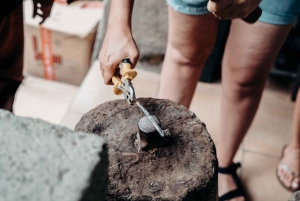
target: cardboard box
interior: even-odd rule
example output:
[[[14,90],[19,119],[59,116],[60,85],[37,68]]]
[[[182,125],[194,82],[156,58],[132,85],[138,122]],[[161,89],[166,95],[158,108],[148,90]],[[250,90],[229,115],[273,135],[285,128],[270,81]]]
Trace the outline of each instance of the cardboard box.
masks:
[[[80,85],[90,66],[90,61],[95,38],[97,25],[102,17],[103,9],[102,2],[92,2],[90,3],[98,6],[87,6],[88,2],[84,1],[84,7],[83,4],[78,2],[73,5],[66,5],[54,4],[50,16],[42,26],[51,31],[52,45],[54,66],[55,80],[76,85]],[[24,70],[24,75],[28,74],[39,77],[44,77],[44,69],[42,59],[42,52],[40,32],[39,23],[41,19],[40,17],[32,18],[32,11],[33,9],[31,1],[24,1],[25,21],[24,29],[25,33]]]

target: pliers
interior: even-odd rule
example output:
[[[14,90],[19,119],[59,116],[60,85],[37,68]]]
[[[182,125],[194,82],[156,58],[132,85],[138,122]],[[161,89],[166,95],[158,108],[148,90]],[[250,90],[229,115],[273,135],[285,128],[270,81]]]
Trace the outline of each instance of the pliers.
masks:
[[[168,130],[162,130],[161,128],[147,110],[141,105],[139,101],[137,101],[134,88],[131,82],[136,76],[137,72],[131,68],[131,63],[129,59],[125,59],[121,61],[122,73],[122,77],[124,81],[123,81],[116,75],[112,76],[112,81],[114,85],[114,89],[113,90],[116,95],[119,95],[124,94],[124,96],[129,105],[133,105],[135,104],[139,106],[139,107],[149,119],[152,123],[158,132],[163,138],[167,135],[169,135]]]

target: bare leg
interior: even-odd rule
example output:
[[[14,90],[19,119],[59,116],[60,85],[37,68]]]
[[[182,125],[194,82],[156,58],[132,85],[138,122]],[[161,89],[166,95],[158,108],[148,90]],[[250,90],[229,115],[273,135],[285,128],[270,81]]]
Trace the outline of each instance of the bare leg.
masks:
[[[299,88],[296,100],[295,108],[294,112],[293,121],[293,137],[291,143],[291,144],[295,146],[300,147],[300,90]]]
[[[300,171],[300,90],[299,88],[297,96],[296,101],[293,118],[293,132],[292,139],[284,151],[284,155],[281,161],[281,163],[285,164],[286,165],[295,173],[299,173]],[[277,171],[278,169],[278,175],[285,186],[294,190],[298,190],[300,185],[299,186],[300,180],[298,175],[298,177],[292,174],[291,173],[291,172],[286,170],[279,165]]]
[[[241,20],[233,20],[225,51],[223,60],[222,83],[223,81],[222,90],[221,121],[221,131],[217,146],[217,151],[220,167],[226,167],[230,165],[237,150],[247,131],[251,124],[257,110],[268,73],[271,66],[292,25],[280,26],[271,25],[259,22],[251,25],[246,23]],[[219,174],[219,196],[227,192],[236,188],[232,178],[230,175]],[[244,198],[240,197],[233,200],[244,200]]]
[[[160,88],[158,96],[160,98],[166,98],[180,103],[187,107],[189,107],[198,80],[206,60],[214,44],[217,30],[218,20],[211,14],[196,16],[182,14],[173,10],[173,9],[169,7],[169,25],[168,42],[165,59],[163,65],[160,84]]]

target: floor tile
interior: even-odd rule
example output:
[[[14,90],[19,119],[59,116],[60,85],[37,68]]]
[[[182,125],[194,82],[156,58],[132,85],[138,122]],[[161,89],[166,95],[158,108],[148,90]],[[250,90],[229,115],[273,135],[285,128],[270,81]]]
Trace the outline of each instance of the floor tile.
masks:
[[[291,193],[283,188],[277,180],[275,173],[276,167],[280,159],[277,158],[264,156],[259,154],[250,153],[245,151],[242,166],[242,173],[241,175],[242,181],[249,195],[251,201],[286,201],[290,197]]]
[[[284,145],[288,143],[291,138],[292,130],[292,121],[293,111],[289,110],[261,105],[256,116],[252,125],[244,140],[244,148],[247,150],[251,150],[279,157],[281,154],[281,150]]]
[[[98,62],[95,62],[87,74],[80,87],[80,89],[71,107],[71,110],[74,111],[83,112],[87,112],[95,107],[100,104],[107,101],[121,98],[123,97],[114,95],[112,91],[113,87],[110,85],[105,85],[100,71],[99,64]]]
[[[148,97],[155,98],[157,91],[158,91],[160,76],[159,74],[148,71],[141,69],[137,69],[138,74],[137,76],[132,82],[134,86],[137,98],[146,98]]]
[[[56,95],[58,95],[65,99],[72,100],[74,94],[76,95],[78,91],[79,87],[74,85],[69,84],[55,81],[47,80],[45,79],[32,76],[26,76],[21,85],[22,88],[31,88],[37,91],[49,93],[49,94],[52,93]],[[64,95],[65,94],[66,96],[61,96]]]
[[[72,130],[74,130],[74,129],[76,125],[80,120],[83,115],[83,113],[81,113],[74,111],[69,111],[63,118],[61,124],[61,125],[66,127]]]
[[[194,112],[198,118],[202,120],[206,125],[209,133],[210,133],[213,140],[217,142],[217,137],[219,133],[220,129],[219,122],[220,124],[220,117],[219,119],[220,114],[221,92],[221,86],[219,83],[215,84],[198,83],[190,108],[190,110]]]
[[[113,86],[104,84],[102,76],[100,70],[98,61],[96,61],[91,68],[83,82],[71,108],[72,111],[83,112],[85,113],[99,105],[105,102],[117,99],[124,99],[123,95],[116,96],[113,92]],[[134,86],[137,98],[142,97],[154,97],[156,91],[158,87],[159,81],[159,75],[155,73],[150,72],[140,69],[137,70],[138,75],[132,82]]]
[[[244,153],[244,149],[241,147],[244,145],[241,145],[236,154],[233,160],[233,162],[238,163],[238,162],[242,162],[243,161]]]
[[[59,124],[64,116],[68,110],[70,105],[78,91],[78,87],[71,85],[63,83],[51,81],[39,78],[28,76],[24,80],[17,92],[15,101],[14,106],[14,111],[16,115],[28,117],[37,118],[47,121],[54,124]]]
[[[291,101],[291,95],[292,91],[291,87],[287,86],[283,86],[278,83],[276,83],[270,79],[269,79],[265,88],[262,99],[261,103],[264,105],[266,105],[284,109],[293,110],[294,106],[294,102]]]

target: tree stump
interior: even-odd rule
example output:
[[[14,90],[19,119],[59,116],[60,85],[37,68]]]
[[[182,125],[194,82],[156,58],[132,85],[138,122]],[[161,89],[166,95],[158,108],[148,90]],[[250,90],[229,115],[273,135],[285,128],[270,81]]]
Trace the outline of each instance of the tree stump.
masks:
[[[294,192],[291,197],[290,197],[288,201],[299,201],[300,199],[300,190],[295,192]]]
[[[109,180],[107,200],[129,200],[148,201],[157,200],[161,201],[194,200],[213,201],[217,200],[217,161],[215,147],[204,123],[199,120],[195,115],[180,104],[167,100],[146,98],[138,99],[143,106],[148,110],[151,115],[154,115],[160,119],[162,129],[169,129],[170,135],[165,139],[168,141],[167,146],[144,151],[139,149],[137,141],[138,126],[138,122],[144,115],[138,106],[131,106],[124,100],[119,100],[107,102],[98,106],[84,115],[75,127],[75,131],[82,131],[88,133],[95,133],[105,138],[108,145],[109,163]]]

